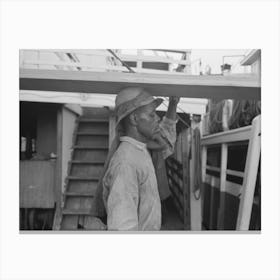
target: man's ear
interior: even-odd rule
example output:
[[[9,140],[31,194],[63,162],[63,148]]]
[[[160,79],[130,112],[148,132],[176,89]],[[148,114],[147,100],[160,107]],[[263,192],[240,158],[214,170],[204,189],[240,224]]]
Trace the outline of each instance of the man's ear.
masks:
[[[137,126],[137,116],[134,112],[130,114],[129,117],[129,123],[134,126]]]

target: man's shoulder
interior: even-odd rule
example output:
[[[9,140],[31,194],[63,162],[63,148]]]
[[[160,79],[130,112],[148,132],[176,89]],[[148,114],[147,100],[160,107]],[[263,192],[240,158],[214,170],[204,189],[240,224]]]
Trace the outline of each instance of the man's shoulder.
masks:
[[[145,153],[139,149],[134,147],[134,146],[127,142],[121,142],[120,146],[118,148],[112,158],[110,164],[110,169],[112,170],[121,169],[119,168],[124,169],[126,168],[130,170],[135,170],[142,169],[145,164],[146,158]]]

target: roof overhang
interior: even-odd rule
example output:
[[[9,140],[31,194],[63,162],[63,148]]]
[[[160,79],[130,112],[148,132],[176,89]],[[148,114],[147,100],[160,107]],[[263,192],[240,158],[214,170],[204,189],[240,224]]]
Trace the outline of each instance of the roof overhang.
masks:
[[[132,86],[138,86],[143,87],[149,91],[154,95],[159,96],[177,96],[191,98],[222,99],[253,99],[260,100],[261,96],[261,85],[259,76],[252,74],[240,74],[223,76],[221,75],[198,76],[184,75],[160,74],[129,73],[115,72],[67,71],[51,70],[29,69],[20,69],[20,90],[54,91],[63,92],[68,92],[112,94],[118,93],[122,88]]]

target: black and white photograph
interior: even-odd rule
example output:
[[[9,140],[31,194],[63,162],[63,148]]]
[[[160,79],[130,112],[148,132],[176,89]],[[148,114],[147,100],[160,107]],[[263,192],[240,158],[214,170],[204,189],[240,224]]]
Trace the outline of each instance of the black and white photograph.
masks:
[[[280,275],[280,74],[280,2],[275,0],[57,0],[0,0],[0,280],[246,280],[280,280]]]
[[[20,113],[20,230],[119,231],[183,231],[234,230],[238,231],[261,230],[261,59],[261,49],[198,50],[194,49],[110,49],[88,50],[33,49],[20,51],[19,88]]]

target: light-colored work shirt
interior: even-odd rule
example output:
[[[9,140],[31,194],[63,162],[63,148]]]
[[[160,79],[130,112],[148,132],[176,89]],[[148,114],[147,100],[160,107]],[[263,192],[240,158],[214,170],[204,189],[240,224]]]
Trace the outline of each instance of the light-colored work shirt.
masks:
[[[103,198],[107,213],[107,224],[108,230],[160,230],[161,224],[161,207],[155,172],[151,157],[144,143],[138,141],[130,137],[120,137],[121,142],[110,162],[109,167],[103,179]]]

